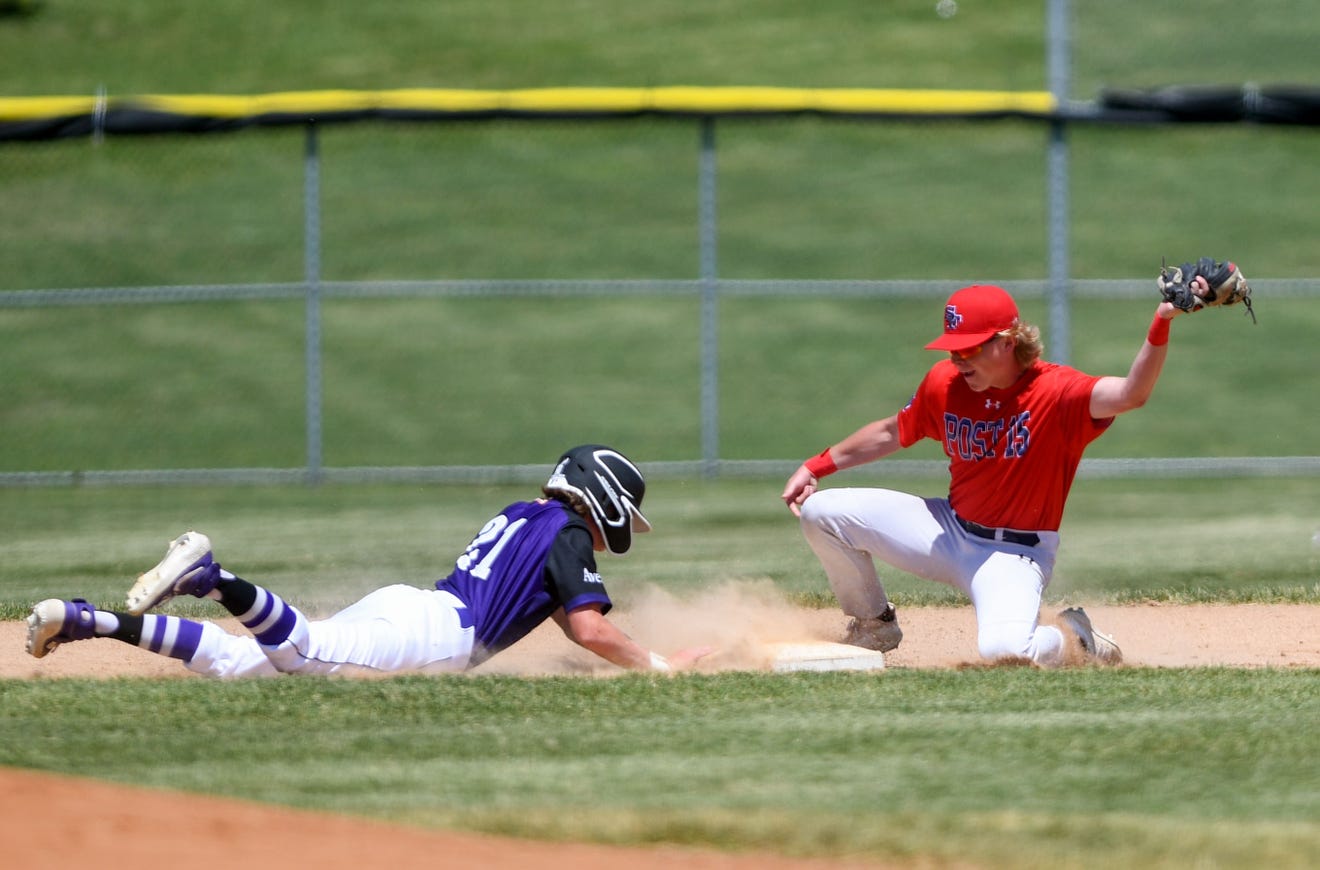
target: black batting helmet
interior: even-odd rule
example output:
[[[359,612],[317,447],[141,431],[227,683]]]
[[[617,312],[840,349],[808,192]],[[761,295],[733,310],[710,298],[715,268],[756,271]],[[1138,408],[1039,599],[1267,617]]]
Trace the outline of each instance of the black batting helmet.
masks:
[[[648,532],[652,526],[639,510],[645,491],[645,481],[637,467],[619,452],[606,446],[589,444],[571,448],[562,455],[543,490],[547,495],[563,494],[580,499],[589,509],[611,553],[622,554],[630,549],[633,532]]]

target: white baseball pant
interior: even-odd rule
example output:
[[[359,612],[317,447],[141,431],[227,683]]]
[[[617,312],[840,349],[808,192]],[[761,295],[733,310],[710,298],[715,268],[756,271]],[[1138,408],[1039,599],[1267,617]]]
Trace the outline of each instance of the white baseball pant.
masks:
[[[875,558],[910,574],[959,588],[970,598],[976,613],[979,653],[984,659],[1027,658],[1045,667],[1063,663],[1064,639],[1058,628],[1038,624],[1042,595],[1051,578],[1059,540],[1057,531],[1037,531],[1040,541],[1035,547],[994,541],[968,534],[959,524],[947,498],[924,498],[892,490],[868,488],[835,488],[815,492],[802,506],[801,523],[805,536],[821,563],[844,613],[859,618],[872,618],[883,611],[889,602],[876,570]]]
[[[462,602],[449,592],[395,584],[375,591],[324,620],[311,621],[295,607],[295,624],[286,642],[265,647],[248,635],[231,635],[212,622],[203,623],[203,634],[197,652],[187,664],[189,670],[212,677],[229,678],[295,673],[351,675],[409,672],[458,672],[466,669],[473,646],[475,630]]]

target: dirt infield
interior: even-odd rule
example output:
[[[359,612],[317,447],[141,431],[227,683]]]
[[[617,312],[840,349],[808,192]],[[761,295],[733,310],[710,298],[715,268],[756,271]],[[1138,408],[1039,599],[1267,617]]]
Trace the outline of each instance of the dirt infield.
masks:
[[[1320,667],[1320,605],[1148,605],[1086,607],[1097,628],[1116,636],[1128,665],[1162,667],[1230,666],[1235,667]],[[637,604],[631,613],[613,613],[616,622],[642,642],[664,651],[696,643],[714,643],[721,651],[702,664],[706,672],[766,667],[763,643],[778,641],[839,640],[848,620],[837,610],[795,608],[754,590],[729,588],[695,601],[679,603],[658,594]],[[23,653],[25,627],[22,622],[0,623],[0,678],[153,676],[195,678],[176,662],[109,640],[67,644],[40,661]],[[970,607],[902,608],[899,619],[906,635],[901,646],[885,657],[888,668],[944,668],[977,663],[974,615]],[[548,622],[521,642],[472,672],[531,675],[574,673],[610,674],[618,671],[568,642],[554,625]],[[232,631],[242,631],[231,620],[216,620]]]
[[[805,870],[848,867],[883,867],[880,863],[853,864],[672,848],[626,849],[594,845],[533,843],[464,833],[430,831],[224,799],[189,796],[0,768],[0,814],[6,834],[6,864],[30,868],[48,863],[53,855],[104,855],[98,866],[149,866],[183,859],[196,870],[249,865],[315,866],[324,870],[425,865],[590,870],[627,866],[636,870],[753,870]],[[1086,607],[1098,627],[1117,636],[1129,666],[1320,667],[1320,605],[1142,605]],[[764,667],[757,641],[838,639],[847,620],[838,611],[797,609],[745,591],[723,590],[707,600],[679,606],[662,598],[640,602],[632,614],[616,614],[618,623],[639,639],[667,649],[702,640],[719,642],[723,651],[706,663],[705,671]],[[0,677],[30,679],[73,677],[105,678],[128,675],[197,679],[175,662],[111,641],[68,644],[40,661],[23,653],[24,623],[0,623]],[[970,608],[902,608],[903,644],[885,659],[889,669],[955,667],[976,662],[974,617]],[[535,674],[616,672],[598,666],[549,625],[476,671]]]
[[[5,866],[31,868],[50,866],[71,860],[102,868],[183,866],[196,870],[230,870],[237,867],[305,867],[320,870],[373,870],[377,868],[448,867],[487,870],[613,870],[622,866],[635,870],[820,870],[847,867],[880,868],[880,863],[855,864],[669,847],[638,849],[594,845],[520,841],[467,833],[423,830],[384,823],[220,798],[204,798],[11,769],[0,768],[0,818],[5,837]]]

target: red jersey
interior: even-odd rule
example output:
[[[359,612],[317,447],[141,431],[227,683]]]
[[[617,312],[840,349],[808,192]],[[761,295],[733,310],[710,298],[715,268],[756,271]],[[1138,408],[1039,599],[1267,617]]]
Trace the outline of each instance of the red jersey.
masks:
[[[1026,530],[1058,530],[1065,502],[1084,449],[1112,423],[1113,417],[1097,420],[1089,414],[1090,395],[1098,378],[1055,363],[1035,362],[1009,388],[973,392],[950,360],[941,360],[929,370],[911,401],[898,414],[899,438],[905,448],[926,437],[940,441],[950,460],[950,504],[960,517],[987,526]]]

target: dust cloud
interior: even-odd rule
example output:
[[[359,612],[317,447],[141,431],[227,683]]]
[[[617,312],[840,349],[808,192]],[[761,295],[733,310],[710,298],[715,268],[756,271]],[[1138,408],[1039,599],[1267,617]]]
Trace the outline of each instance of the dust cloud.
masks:
[[[681,597],[654,585],[643,586],[617,603],[608,618],[641,645],[665,655],[690,647],[711,646],[716,651],[702,659],[694,670],[706,673],[735,670],[768,670],[772,665],[773,652],[765,644],[794,641],[837,640],[837,628],[830,628],[830,614],[792,604],[769,579],[729,581]],[[570,642],[552,621],[548,621],[523,640],[472,670],[470,674],[555,675],[616,675],[625,672]]]
[[[702,661],[696,670],[763,669],[770,666],[770,653],[765,644],[838,639],[812,619],[812,612],[788,601],[771,580],[743,581],[725,583],[699,592],[689,598],[680,598],[659,587],[648,587],[630,601],[627,616],[630,634],[641,643],[664,652],[695,646],[710,645],[717,651]]]

